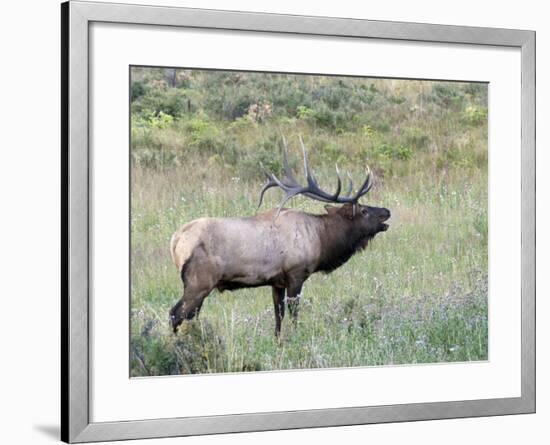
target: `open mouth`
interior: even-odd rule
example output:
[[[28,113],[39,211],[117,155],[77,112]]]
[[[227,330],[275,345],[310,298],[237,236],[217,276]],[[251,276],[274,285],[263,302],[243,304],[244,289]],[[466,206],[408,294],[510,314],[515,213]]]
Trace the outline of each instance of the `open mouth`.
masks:
[[[389,211],[386,212],[388,213],[380,217],[380,229],[381,231],[385,231],[388,230],[389,226],[389,225],[385,223],[390,217],[391,215]]]

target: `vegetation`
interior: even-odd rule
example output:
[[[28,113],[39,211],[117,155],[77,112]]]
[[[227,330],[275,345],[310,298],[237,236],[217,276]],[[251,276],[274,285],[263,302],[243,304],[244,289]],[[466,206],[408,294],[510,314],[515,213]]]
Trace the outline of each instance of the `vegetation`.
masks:
[[[302,368],[359,366],[487,360],[487,86],[482,84],[149,68],[132,68],[131,97],[131,376],[254,371]],[[294,170],[301,172],[298,134],[303,138],[310,151],[310,161],[323,189],[335,187],[335,163],[361,181],[366,163],[374,170],[376,182],[366,201],[391,209],[390,229],[343,266],[330,275],[315,274],[305,283],[297,325],[285,319],[281,341],[274,339],[274,313],[269,287],[210,294],[197,321],[185,323],[174,336],[168,328],[168,311],[182,295],[181,279],[170,258],[169,238],[183,224],[201,216],[242,216],[255,214],[263,178],[262,167],[275,173],[281,170],[280,135],[288,138]],[[298,196],[290,205],[310,212],[323,213],[322,204]],[[262,209],[275,207],[281,198],[280,191],[268,191]]]

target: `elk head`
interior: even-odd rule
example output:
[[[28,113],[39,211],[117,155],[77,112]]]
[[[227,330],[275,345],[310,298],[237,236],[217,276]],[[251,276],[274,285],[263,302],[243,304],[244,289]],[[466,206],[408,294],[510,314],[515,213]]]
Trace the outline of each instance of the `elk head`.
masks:
[[[390,211],[384,208],[362,205],[358,202],[372,187],[372,175],[368,166],[365,180],[353,195],[353,181],[350,173],[347,174],[349,181],[347,193],[341,196],[342,184],[337,164],[336,166],[337,184],[336,190],[333,194],[320,189],[317,181],[310,168],[306,149],[301,137],[299,138],[304,158],[304,169],[307,185],[299,184],[289,166],[288,157],[288,147],[284,136],[282,140],[283,156],[283,174],[280,179],[272,173],[266,172],[268,180],[260,192],[259,206],[260,208],[265,193],[269,188],[278,187],[284,191],[284,197],[280,203],[275,219],[279,214],[282,208],[288,200],[297,195],[302,194],[317,201],[345,204],[341,207],[326,206],[327,214],[332,215],[337,215],[356,222],[359,227],[363,229],[363,233],[367,233],[372,236],[381,231],[386,231],[389,226],[384,222],[390,218]]]

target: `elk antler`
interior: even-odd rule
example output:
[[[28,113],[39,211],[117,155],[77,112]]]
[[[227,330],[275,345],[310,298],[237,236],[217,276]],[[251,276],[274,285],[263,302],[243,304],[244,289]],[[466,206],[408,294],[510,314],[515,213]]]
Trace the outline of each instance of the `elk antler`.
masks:
[[[280,179],[272,173],[266,172],[268,181],[261,190],[258,208],[261,206],[264,194],[268,189],[276,186],[281,188],[285,193],[283,198],[279,206],[276,218],[287,201],[298,194],[302,194],[316,200],[324,202],[343,203],[351,203],[356,204],[360,198],[368,192],[372,186],[371,175],[370,169],[367,168],[367,173],[365,181],[352,197],[350,196],[353,190],[353,184],[351,175],[348,171],[349,187],[346,195],[340,196],[342,184],[338,167],[336,164],[337,184],[336,191],[332,194],[325,191],[320,188],[310,168],[306,149],[301,137],[299,138],[303,153],[304,159],[304,169],[307,185],[303,186],[299,184],[294,175],[290,169],[288,161],[288,150],[286,139],[282,136],[283,160],[283,174]]]

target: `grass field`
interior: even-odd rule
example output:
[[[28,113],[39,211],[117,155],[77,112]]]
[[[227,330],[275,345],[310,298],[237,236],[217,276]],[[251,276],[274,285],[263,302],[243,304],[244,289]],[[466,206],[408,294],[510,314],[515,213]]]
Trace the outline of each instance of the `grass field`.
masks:
[[[366,79],[340,79],[317,76],[267,76],[259,74],[211,73],[204,71],[138,69],[133,73],[131,195],[131,339],[130,370],[132,376],[231,372],[485,360],[487,356],[487,117],[486,85]],[[168,327],[168,311],[182,295],[180,275],[170,260],[169,239],[178,227],[201,216],[243,216],[255,214],[262,182],[260,163],[273,171],[281,170],[277,141],[282,133],[288,138],[295,170],[299,171],[298,135],[302,136],[310,152],[310,162],[323,188],[332,189],[335,183],[334,164],[351,171],[359,183],[367,161],[377,179],[365,202],[391,209],[390,230],[377,236],[366,250],[329,275],[315,274],[304,285],[297,324],[285,318],[280,342],[275,339],[273,306],[269,287],[220,293],[215,291],[206,299],[198,320],[184,323],[175,336]],[[299,197],[290,206],[314,213],[324,212],[322,203]],[[270,190],[260,211],[275,207],[280,199],[280,191]]]

